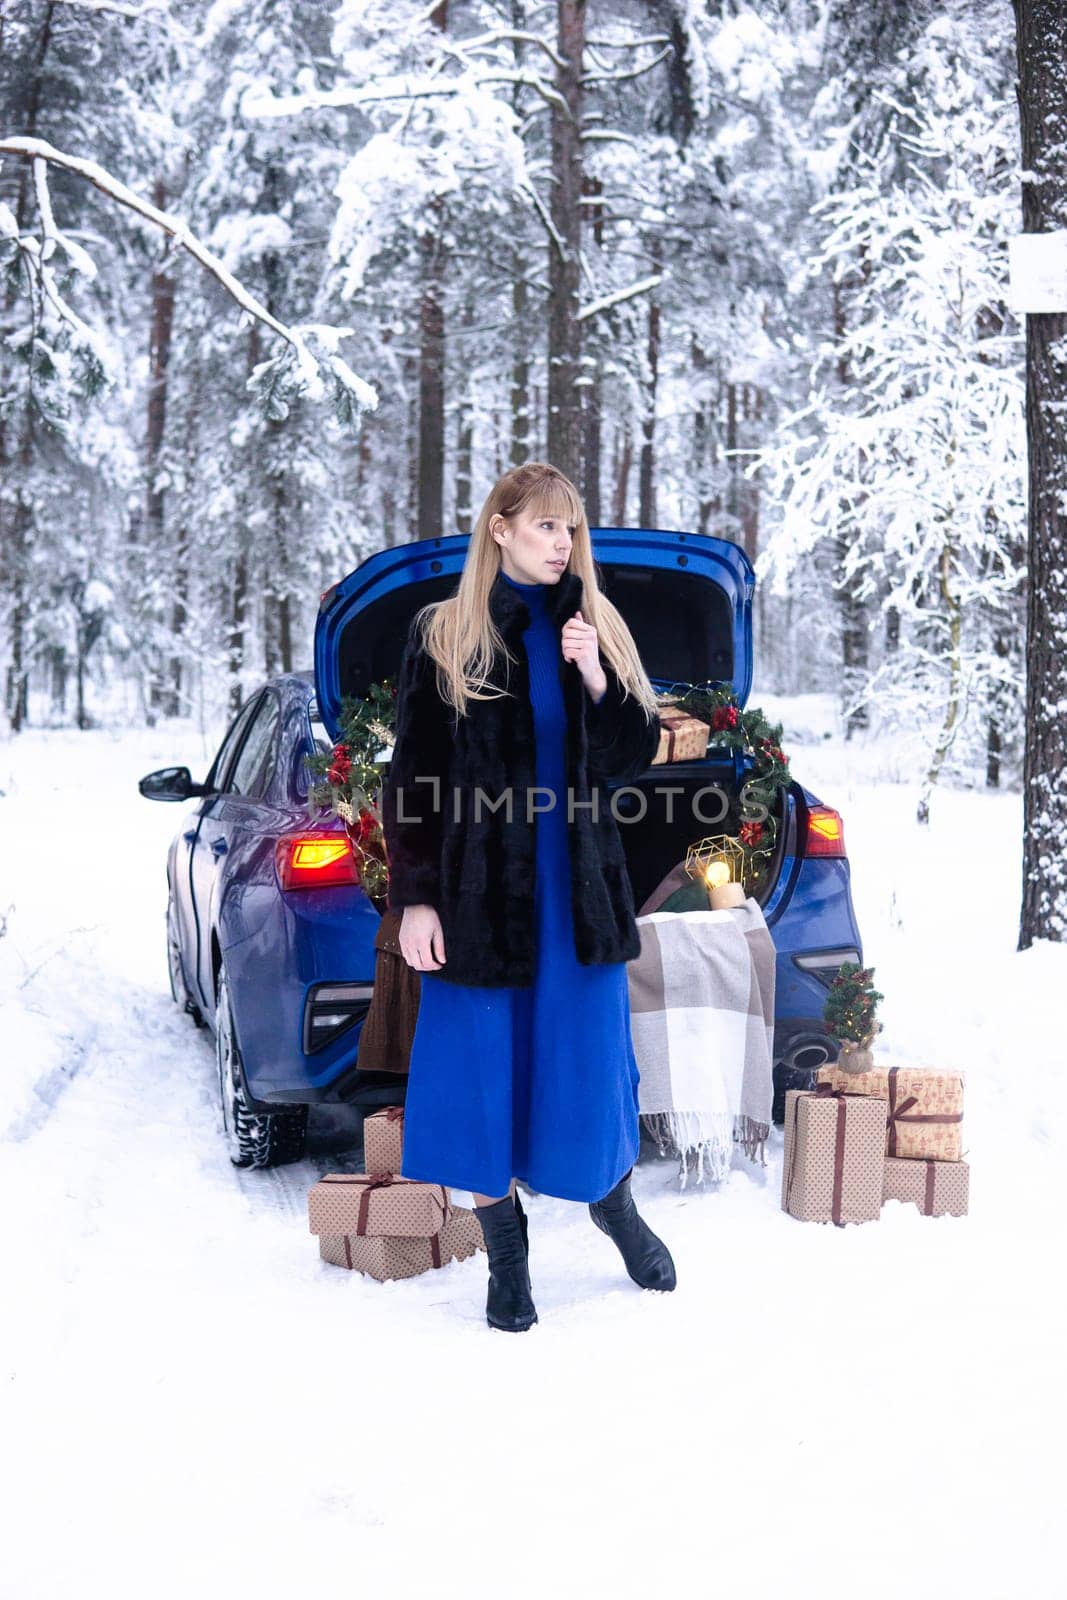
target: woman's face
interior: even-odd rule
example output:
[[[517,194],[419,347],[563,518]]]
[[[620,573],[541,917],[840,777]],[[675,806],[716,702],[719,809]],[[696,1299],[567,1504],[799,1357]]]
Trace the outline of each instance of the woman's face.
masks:
[[[491,530],[501,548],[501,564],[506,575],[519,582],[553,584],[558,583],[569,563],[575,527],[562,519],[545,513],[535,514],[527,508],[508,519],[498,515]]]

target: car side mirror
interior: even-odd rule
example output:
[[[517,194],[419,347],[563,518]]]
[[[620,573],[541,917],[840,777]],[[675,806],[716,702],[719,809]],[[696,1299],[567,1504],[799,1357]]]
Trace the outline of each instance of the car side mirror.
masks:
[[[140,794],[146,798],[160,801],[179,802],[208,793],[206,786],[194,782],[187,766],[160,769],[143,777],[138,784]]]

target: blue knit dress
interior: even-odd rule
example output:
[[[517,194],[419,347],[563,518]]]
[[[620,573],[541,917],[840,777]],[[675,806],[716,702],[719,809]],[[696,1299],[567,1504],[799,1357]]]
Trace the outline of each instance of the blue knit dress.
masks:
[[[565,712],[559,676],[559,633],[546,608],[547,585],[520,583],[502,574],[528,604],[532,618],[523,635],[528,655],[536,747],[536,783],[558,794],[556,807],[536,814],[535,908],[538,959],[531,987],[460,986],[430,972],[421,973],[420,1006],[411,1048],[401,1174],[495,1197],[505,1195],[513,1175],[540,1193],[585,1203],[601,1199],[635,1163],[639,1148],[638,1071],[631,1036],[626,963],[581,965],[576,958],[570,897],[570,866],[566,815]]]

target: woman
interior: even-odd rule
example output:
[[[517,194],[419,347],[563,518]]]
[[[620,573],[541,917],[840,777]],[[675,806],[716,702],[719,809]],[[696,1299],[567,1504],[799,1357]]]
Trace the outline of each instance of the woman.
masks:
[[[676,1272],[668,1250],[636,1213],[629,1178],[639,1148],[638,1073],[631,1040],[626,965],[641,949],[622,843],[603,783],[639,776],[655,754],[659,729],[655,697],[624,620],[597,587],[589,529],[580,497],[568,478],[546,463],[529,462],[502,475],[479,514],[455,595],[423,608],[413,620],[399,671],[395,742],[381,807],[390,873],[388,906],[402,909],[399,943],[405,961],[422,974],[419,1012],[411,1050],[401,1174],[472,1191],[489,1255],[487,1319],[492,1327],[522,1332],[537,1320],[529,1277],[527,1223],[513,1180],[521,1179],[538,1192],[589,1203],[594,1222],[616,1242],[630,1276],[644,1288],[674,1289]]]

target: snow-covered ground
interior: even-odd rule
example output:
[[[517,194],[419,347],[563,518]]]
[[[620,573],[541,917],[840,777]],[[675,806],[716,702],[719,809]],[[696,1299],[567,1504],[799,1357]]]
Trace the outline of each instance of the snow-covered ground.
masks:
[[[784,719],[795,772],[845,815],[858,915],[884,1001],[883,1059],[964,1069],[967,1076],[966,1145],[972,1167],[971,1216],[933,1221],[893,1203],[878,1224],[841,1230],[797,1223],[779,1211],[780,1134],[765,1171],[741,1161],[723,1187],[679,1190],[670,1161],[643,1163],[634,1182],[641,1206],[677,1257],[676,1294],[642,1295],[581,1206],[531,1199],[531,1266],[541,1323],[523,1337],[494,1334],[484,1323],[484,1256],[400,1284],[380,1285],[322,1264],[306,1224],[305,1191],[343,1156],[344,1129],[321,1127],[310,1159],[274,1174],[235,1172],[219,1138],[210,1045],[170,1003],[164,952],[164,858],[181,811],[139,799],[135,779],[154,767],[185,759],[200,775],[209,752],[187,727],[123,734],[31,731],[0,749],[0,999],[2,1014],[0,1201],[3,1206],[2,1429],[6,1475],[0,1594],[15,1600],[363,1592],[376,1581],[398,1596],[462,1595],[469,1600],[620,1596],[1022,1597],[1056,1593],[1064,1427],[1060,1217],[1064,1201],[1061,1009],[1067,950],[1048,946],[1016,954],[1020,799],[939,790],[927,832],[913,824],[916,788],[896,747],[841,745],[826,702],[761,700]]]

